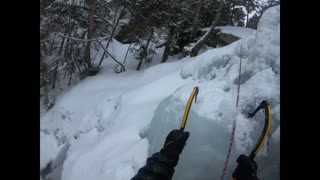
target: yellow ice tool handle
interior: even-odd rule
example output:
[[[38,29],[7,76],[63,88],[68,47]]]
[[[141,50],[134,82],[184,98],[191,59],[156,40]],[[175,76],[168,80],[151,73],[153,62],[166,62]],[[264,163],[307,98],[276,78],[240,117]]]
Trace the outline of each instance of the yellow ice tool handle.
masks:
[[[249,158],[253,160],[256,156],[262,147],[266,139],[271,127],[272,121],[272,114],[270,104],[265,100],[260,103],[260,104],[251,114],[250,112],[248,118],[250,118],[254,116],[260,109],[264,109],[265,111],[265,122],[263,130],[255,146],[251,152],[249,156]],[[235,179],[237,178],[232,176],[232,180],[237,180]]]
[[[272,114],[270,104],[266,101],[262,101],[258,108],[252,113],[248,115],[250,116],[248,117],[253,117],[257,111],[261,110],[259,109],[264,109],[265,111],[265,122],[263,130],[259,138],[259,139],[256,144],[249,156],[249,158],[254,159],[255,157],[258,153],[262,147],[266,139],[271,127],[272,121]]]
[[[193,91],[192,92],[191,96],[190,96],[188,101],[186,107],[182,121],[180,129],[181,130],[183,131],[185,127],[187,120],[190,108],[191,108],[192,103],[194,96],[195,98],[195,103],[196,101],[199,90],[199,88],[198,87],[194,87]]]

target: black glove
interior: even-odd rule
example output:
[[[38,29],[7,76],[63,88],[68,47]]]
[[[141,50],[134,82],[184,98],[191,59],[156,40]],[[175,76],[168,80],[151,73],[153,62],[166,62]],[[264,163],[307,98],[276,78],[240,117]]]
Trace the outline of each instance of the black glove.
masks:
[[[160,152],[169,158],[172,164],[171,164],[174,168],[177,164],[179,159],[179,155],[180,155],[182,151],[189,136],[189,132],[185,132],[181,130],[175,129],[170,132],[165,141],[165,143],[163,147]]]
[[[255,161],[244,155],[240,155],[237,160],[238,165],[234,172],[232,176],[237,180],[259,180],[256,175],[257,171],[257,164]]]
[[[184,132],[180,130],[172,130],[167,137],[163,148],[162,148],[160,152],[155,153],[150,157],[147,160],[147,162],[145,166],[141,168],[138,172],[131,180],[171,180],[175,170],[174,169],[178,162],[180,153],[181,153],[187,140],[189,136],[189,132]]]

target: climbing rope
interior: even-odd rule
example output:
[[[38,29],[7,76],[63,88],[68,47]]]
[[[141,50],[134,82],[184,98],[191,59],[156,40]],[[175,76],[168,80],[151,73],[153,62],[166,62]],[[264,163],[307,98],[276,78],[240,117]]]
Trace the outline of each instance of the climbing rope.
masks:
[[[224,165],[223,172],[222,170],[221,180],[225,179],[224,178],[230,156],[233,144],[235,133],[237,119],[238,113],[239,98],[240,92],[240,85],[241,75],[242,57],[242,46],[241,44],[240,51],[240,61],[239,68],[238,85],[237,93],[236,108],[236,115],[234,119],[232,128],[231,139],[230,141],[228,150],[226,159]]]

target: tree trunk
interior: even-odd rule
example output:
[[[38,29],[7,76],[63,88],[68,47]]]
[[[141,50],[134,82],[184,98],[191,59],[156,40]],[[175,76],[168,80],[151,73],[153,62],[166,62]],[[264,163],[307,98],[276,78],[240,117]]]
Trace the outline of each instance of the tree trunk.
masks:
[[[130,48],[132,44],[131,42],[130,45],[129,45],[125,56],[124,61],[122,64],[125,64],[128,53]]]
[[[48,88],[48,87],[47,83],[44,87],[44,103],[46,107],[48,107],[49,101]]]
[[[91,0],[90,8],[90,12],[88,20],[89,27],[88,28],[88,34],[87,39],[92,39],[92,33],[94,25],[94,17],[96,4],[96,0]],[[85,61],[89,69],[93,68],[92,67],[90,55],[91,55],[90,53],[91,45],[91,41],[88,41],[87,44],[85,52]]]
[[[72,63],[72,67],[69,80],[68,85],[69,87],[71,85],[72,75],[74,71],[74,65],[75,67],[74,63]]]
[[[151,32],[150,34],[145,48],[143,48],[143,51],[139,62],[136,70],[139,71],[142,64],[143,59],[147,56],[148,52],[147,53],[148,47],[148,46],[153,36],[154,29],[152,27]]]
[[[68,52],[68,48],[69,50],[70,48],[69,53],[72,49],[72,43],[68,37],[66,43],[64,50],[64,55],[65,59],[68,59],[69,56],[67,55],[69,54]],[[74,26],[74,25],[70,26],[69,27],[66,32],[67,32],[69,37],[73,36],[72,35],[72,30]]]
[[[209,36],[219,22],[222,9],[224,5],[224,0],[220,0],[219,8],[216,16],[215,17],[214,21],[211,24],[210,28],[204,36],[199,40],[197,42],[193,48],[191,50],[190,57],[193,57],[197,55],[199,51],[203,46],[206,42]]]
[[[69,14],[68,21],[68,25],[65,31],[64,36],[69,35],[67,36],[71,36],[73,26],[70,20],[71,16],[71,11],[69,6],[67,2],[67,0],[64,0],[65,4],[66,8],[67,6],[68,16]],[[61,43],[58,55],[61,55],[62,50],[65,40],[65,39],[64,37]],[[66,45],[66,49],[65,47],[66,50],[68,46],[69,44],[67,43],[71,40],[67,39]],[[66,52],[67,50],[64,51]]]
[[[164,52],[162,58],[161,63],[163,63],[167,61],[170,49],[171,41],[172,43],[173,32],[172,28],[169,28],[168,38],[166,43]]]
[[[140,59],[136,70],[139,71],[144,57],[142,55]]]
[[[246,27],[248,25],[249,15],[249,8],[247,8],[246,22]]]
[[[192,43],[196,35],[197,31],[198,27],[197,29],[198,21],[199,17],[202,6],[203,8],[204,0],[199,0],[198,3],[197,11],[196,14],[195,18],[193,22],[191,35],[189,41],[189,43]]]
[[[55,89],[55,85],[57,77],[58,72],[58,68],[60,60],[59,58],[56,63],[56,66],[54,70],[53,79],[52,89]]]
[[[246,15],[246,22],[245,27],[247,27],[249,19],[249,15],[251,11],[250,10],[250,6],[248,1],[246,1],[246,5],[245,8],[247,12]]]
[[[235,4],[233,4],[231,10],[231,18],[230,19],[231,23],[230,24],[234,25],[233,20],[234,12]]]
[[[61,54],[65,40],[65,38],[62,39],[62,40],[58,54],[58,55],[62,55]],[[67,36],[68,29],[67,28],[64,34],[64,36]]]
[[[65,68],[63,78],[61,79],[65,79],[67,72],[67,68]],[[68,64],[68,62],[66,66],[70,65]]]
[[[55,33],[50,46],[50,52],[49,54],[51,57],[53,48],[54,42],[54,40],[56,36],[56,33]]]
[[[105,48],[106,49],[107,49],[114,35],[114,33],[116,29],[116,27],[117,27],[120,20],[120,18],[122,14],[124,11],[125,7],[123,7],[118,18],[116,22],[115,23],[116,16],[118,9],[116,9],[115,16],[114,18],[112,31],[109,39]],[[99,68],[105,56],[106,52],[107,51],[104,51],[102,56],[101,57],[100,61],[98,65]]]

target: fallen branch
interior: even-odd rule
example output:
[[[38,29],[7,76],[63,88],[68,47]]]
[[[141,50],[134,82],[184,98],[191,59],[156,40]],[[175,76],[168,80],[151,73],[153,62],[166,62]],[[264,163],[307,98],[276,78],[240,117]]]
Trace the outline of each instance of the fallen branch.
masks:
[[[156,48],[159,48],[164,46],[168,43],[166,42],[168,41],[164,42],[156,46]]]
[[[110,57],[124,69],[124,71],[126,71],[125,67],[111,55],[111,53],[108,52],[107,49],[106,50],[100,41],[105,39],[109,37],[110,36],[101,37],[103,38],[91,39],[88,40],[76,38],[64,36],[60,34],[59,36],[58,34],[58,36],[66,38],[77,41],[85,42],[94,41],[98,42],[98,44],[102,47],[104,51],[108,53],[109,56],[110,54]]]
[[[102,38],[93,39],[89,39],[85,40],[87,39],[82,39],[78,38],[70,37],[59,34],[58,36],[73,40],[77,41],[86,42],[98,41],[103,40],[108,38],[109,36],[102,37]]]
[[[97,39],[98,44],[103,48],[105,52],[107,52],[110,57],[123,68],[124,71],[126,71],[126,70],[122,63],[121,63],[114,58],[107,50],[108,49],[105,49],[101,42],[98,40]]]

